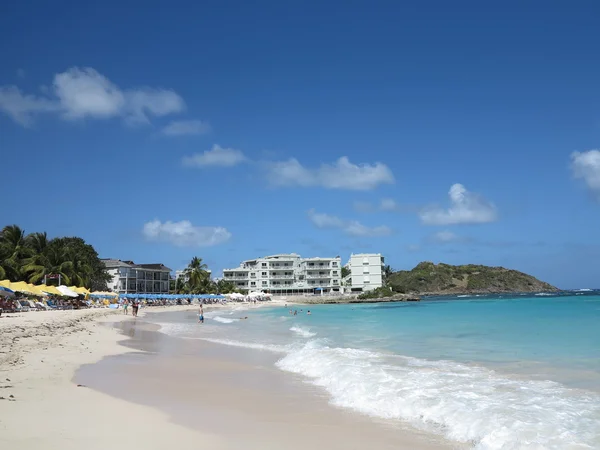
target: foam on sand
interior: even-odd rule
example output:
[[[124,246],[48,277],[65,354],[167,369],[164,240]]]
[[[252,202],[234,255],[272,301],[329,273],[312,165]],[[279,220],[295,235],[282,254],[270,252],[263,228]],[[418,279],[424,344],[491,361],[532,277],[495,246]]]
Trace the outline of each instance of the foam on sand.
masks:
[[[399,419],[410,423],[415,427],[440,434],[452,440],[472,444],[477,450],[526,449],[585,449],[600,448],[600,396],[569,389],[557,383],[548,381],[531,381],[507,378],[487,369],[446,361],[431,361],[414,358],[388,355],[357,349],[328,347],[321,342],[311,341],[301,348],[292,350],[277,363],[278,368],[309,377],[312,383],[325,388],[332,397],[331,402],[336,406],[349,408],[368,415],[388,419]]]

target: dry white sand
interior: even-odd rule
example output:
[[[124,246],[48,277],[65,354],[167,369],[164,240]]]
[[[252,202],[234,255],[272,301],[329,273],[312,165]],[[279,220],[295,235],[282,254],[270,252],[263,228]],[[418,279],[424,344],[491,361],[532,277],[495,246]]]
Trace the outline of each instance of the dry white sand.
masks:
[[[97,309],[95,310],[33,312],[2,316],[0,322],[0,449],[22,450],[143,449],[164,449],[174,445],[179,449],[221,449],[220,439],[170,422],[167,416],[155,409],[130,403],[74,384],[71,380],[76,369],[83,364],[96,362],[105,356],[130,351],[117,343],[123,338],[114,330],[96,322],[106,316],[110,320],[132,320],[131,316],[124,316],[121,311]]]

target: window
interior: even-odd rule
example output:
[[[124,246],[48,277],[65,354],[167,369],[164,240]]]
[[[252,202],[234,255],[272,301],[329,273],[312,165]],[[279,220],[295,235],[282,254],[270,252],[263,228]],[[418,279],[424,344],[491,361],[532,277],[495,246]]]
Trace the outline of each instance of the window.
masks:
[[[267,263],[263,263],[262,262],[261,267],[266,268],[267,267]]]
[[[262,285],[265,286],[267,286],[268,282],[267,284],[267,281],[262,281]]]
[[[332,267],[337,267],[337,262],[333,262],[331,263]]]
[[[252,286],[255,286],[256,284],[257,283],[253,281],[249,284]]]
[[[338,280],[334,279],[333,282],[334,285],[336,285],[340,282]]]
[[[336,271],[332,271],[333,276],[334,275],[337,275],[339,273]]]
[[[266,277],[267,276],[267,272],[263,272],[261,273],[262,277]]]
[[[256,278],[256,273],[251,273],[250,276],[252,278]]]

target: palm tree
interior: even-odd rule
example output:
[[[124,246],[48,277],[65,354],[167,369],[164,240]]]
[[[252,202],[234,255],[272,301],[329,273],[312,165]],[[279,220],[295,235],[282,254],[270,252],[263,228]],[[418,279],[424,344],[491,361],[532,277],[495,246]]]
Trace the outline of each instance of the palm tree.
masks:
[[[24,260],[23,271],[27,276],[27,280],[31,283],[35,284],[43,280],[48,275],[60,275],[62,284],[71,284],[72,276],[78,276],[74,271],[74,263],[68,259],[66,250],[57,246],[48,246],[43,253],[37,253]]]
[[[394,272],[390,265],[385,265],[383,268],[382,272],[383,284],[386,285],[390,277]]]
[[[208,266],[202,262],[202,258],[193,257],[184,272],[189,284],[194,287],[202,285],[207,279],[210,280],[208,272]]]
[[[25,233],[21,228],[16,225],[10,225],[3,228],[0,234],[0,254],[2,257],[0,264],[2,267],[2,272],[12,281],[20,281],[22,273],[21,268],[22,260],[32,252],[26,245]]]

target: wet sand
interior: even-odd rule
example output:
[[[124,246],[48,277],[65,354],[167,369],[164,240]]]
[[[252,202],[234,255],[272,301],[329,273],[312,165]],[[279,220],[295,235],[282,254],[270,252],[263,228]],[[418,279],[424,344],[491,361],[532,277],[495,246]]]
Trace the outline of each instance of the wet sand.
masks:
[[[75,376],[75,383],[122,400],[151,407],[165,414],[172,423],[205,435],[218,436],[219,448],[228,449],[361,449],[384,450],[399,449],[422,450],[466,447],[452,445],[438,437],[423,433],[393,421],[378,420],[331,406],[325,392],[314,386],[306,384],[300,377],[280,371],[274,367],[277,356],[267,352],[231,347],[195,339],[174,338],[159,332],[159,326],[155,324],[163,313],[147,315],[135,321],[126,321],[114,325],[129,339],[121,342],[130,352],[107,357],[97,363],[81,367]],[[195,313],[167,313],[180,315],[177,320],[195,320]],[[198,441],[197,448],[216,448],[214,442],[209,446]]]

